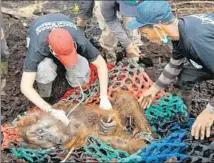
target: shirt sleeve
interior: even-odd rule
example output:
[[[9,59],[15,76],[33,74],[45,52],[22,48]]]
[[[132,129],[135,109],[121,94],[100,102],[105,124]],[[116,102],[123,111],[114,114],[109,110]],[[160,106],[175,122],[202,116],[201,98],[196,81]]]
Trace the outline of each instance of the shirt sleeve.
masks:
[[[78,54],[79,54],[84,57],[89,61],[87,62],[91,62],[95,61],[100,53],[97,48],[96,48],[92,45],[90,41],[83,36],[84,37],[84,41],[83,44],[79,45],[76,46],[78,46],[77,49]]]
[[[173,49],[172,56],[169,63],[167,64],[162,73],[155,83],[154,83],[157,88],[161,90],[165,89],[179,74],[183,67],[185,61],[185,57],[184,56],[180,54],[178,47],[177,49],[178,44],[177,43],[173,43]]]
[[[213,97],[209,103],[208,103],[206,107],[210,112],[214,114],[214,99]]]
[[[107,25],[115,35],[120,42],[124,47],[127,47],[131,42],[128,37],[118,18],[116,14],[117,14],[116,5],[116,1],[102,1],[101,4],[101,12]]]
[[[33,49],[31,46],[28,50],[27,56],[26,57],[24,61],[24,72],[37,72],[37,69],[38,65],[45,57],[46,56],[42,55],[40,51],[33,50]]]
[[[88,0],[86,1],[81,1],[80,4],[80,12],[79,17],[85,20],[88,19],[90,19],[91,18],[93,14],[94,0]]]

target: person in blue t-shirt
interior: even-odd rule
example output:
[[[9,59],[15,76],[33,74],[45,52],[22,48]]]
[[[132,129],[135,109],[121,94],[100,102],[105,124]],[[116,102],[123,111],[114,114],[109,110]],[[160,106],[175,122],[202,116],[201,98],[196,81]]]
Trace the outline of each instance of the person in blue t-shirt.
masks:
[[[143,108],[148,108],[153,101],[157,92],[164,89],[177,77],[178,77],[176,85],[180,90],[180,94],[184,97],[184,101],[187,103],[191,102],[191,98],[192,90],[196,83],[208,80],[214,80],[214,14],[205,14],[186,16],[178,19],[173,15],[170,4],[165,1],[143,1],[137,8],[137,13],[134,21],[129,22],[128,27],[130,30],[137,29],[151,41],[160,44],[165,44],[172,43],[173,47],[172,56],[169,63],[168,63],[160,76],[155,83],[151,86],[149,90],[144,93],[139,100]],[[196,139],[200,138],[203,139],[210,136],[210,130],[214,120],[214,97],[207,105],[205,109],[198,115],[194,124],[193,124],[191,133]],[[189,61],[187,65],[183,65],[187,61]]]

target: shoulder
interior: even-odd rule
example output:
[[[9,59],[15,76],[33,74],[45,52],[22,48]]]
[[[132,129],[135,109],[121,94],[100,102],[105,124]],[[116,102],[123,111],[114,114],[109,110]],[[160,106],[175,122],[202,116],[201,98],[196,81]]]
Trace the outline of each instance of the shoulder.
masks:
[[[78,30],[74,28],[66,28],[71,35],[75,43],[76,43],[81,46],[84,46],[87,41],[88,41],[86,37],[85,37],[83,33]]]
[[[51,26],[55,25],[51,22],[62,21],[72,21],[69,17],[63,14],[59,13],[53,13],[45,15],[39,17],[32,22],[30,26],[29,31],[34,30],[43,24],[46,24],[44,25],[42,26],[48,26],[53,25]]]
[[[187,37],[193,41],[197,41],[194,39],[197,39],[201,37],[203,37],[210,33],[210,34],[214,33],[214,14],[201,14],[197,15],[194,15],[186,16],[180,19],[179,24],[179,31],[181,35],[184,35],[184,37]]]

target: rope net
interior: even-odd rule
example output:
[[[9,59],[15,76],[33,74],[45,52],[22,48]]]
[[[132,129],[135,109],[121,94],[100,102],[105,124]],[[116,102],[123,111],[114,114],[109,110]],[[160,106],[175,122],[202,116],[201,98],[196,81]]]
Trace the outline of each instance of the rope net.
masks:
[[[135,153],[130,155],[127,151],[113,149],[109,144],[102,141],[97,137],[93,135],[89,136],[86,140],[86,145],[79,149],[75,149],[67,160],[67,162],[146,162],[164,162],[173,157],[176,157],[178,162],[190,161],[203,162],[211,162],[214,160],[213,156],[214,150],[214,129],[210,138],[203,141],[198,141],[191,139],[190,132],[191,125],[193,124],[194,120],[189,118],[185,105],[180,97],[170,94],[161,91],[156,97],[156,101],[144,112],[152,128],[159,136],[160,140],[154,139],[143,133],[138,134],[139,140],[141,136],[147,139],[150,145],[142,147]],[[29,112],[33,112],[39,108],[35,107],[23,115],[21,115],[14,120],[13,126],[3,125],[1,127],[3,134],[2,149],[8,149],[17,158],[23,158],[29,162],[57,162],[61,161],[65,158],[69,151],[62,146],[58,146],[48,149],[33,149],[19,145],[22,141],[17,135],[15,126],[23,117],[28,115]],[[112,92],[119,89],[131,92],[138,98],[153,84],[151,80],[141,67],[127,60],[125,60],[116,67],[108,64],[109,74],[109,86],[108,93],[111,99],[113,97]],[[90,65],[91,70],[90,81],[88,85],[84,86],[83,85],[84,99],[83,103],[92,104],[99,104],[99,84],[97,71],[94,65]],[[58,103],[53,106],[57,107],[65,107],[79,103],[82,99],[79,88],[73,88],[65,93]],[[132,126],[131,119],[126,121]]]

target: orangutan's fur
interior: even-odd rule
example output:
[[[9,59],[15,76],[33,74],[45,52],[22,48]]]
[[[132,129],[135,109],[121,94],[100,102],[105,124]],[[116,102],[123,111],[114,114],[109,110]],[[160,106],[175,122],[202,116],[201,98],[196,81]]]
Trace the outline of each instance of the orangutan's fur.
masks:
[[[144,141],[133,138],[134,133],[131,134],[124,130],[126,122],[126,118],[131,116],[135,121],[135,132],[143,132],[152,133],[151,129],[146,118],[141,110],[137,100],[132,93],[125,91],[118,91],[113,93],[113,102],[112,100],[113,111],[106,111],[101,109],[96,105],[82,105],[78,107],[73,111],[69,117],[70,122],[68,127],[66,127],[59,121],[50,115],[40,110],[34,112],[29,115],[18,123],[18,132],[21,137],[32,146],[37,147],[48,148],[59,144],[63,145],[67,148],[75,147],[76,148],[81,147],[85,145],[85,139],[90,135],[94,135],[98,136],[101,140],[109,143],[113,148],[125,150],[131,153],[135,152],[142,146],[147,145]],[[104,119],[110,115],[117,123],[117,128],[106,136],[100,134],[100,128],[99,124],[102,117]],[[65,108],[65,112],[69,112],[70,108]]]

